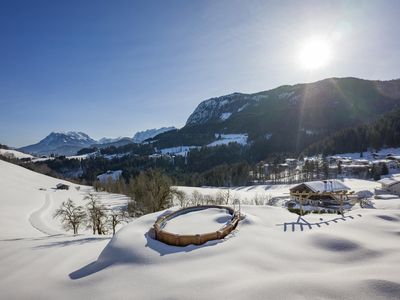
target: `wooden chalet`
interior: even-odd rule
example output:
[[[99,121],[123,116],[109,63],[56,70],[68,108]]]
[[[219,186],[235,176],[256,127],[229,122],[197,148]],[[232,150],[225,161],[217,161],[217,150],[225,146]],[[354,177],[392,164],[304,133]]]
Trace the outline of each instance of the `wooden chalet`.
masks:
[[[343,205],[349,203],[349,196],[353,194],[348,187],[340,181],[332,179],[332,180],[315,181],[307,182],[302,183],[295,186],[290,189],[290,195],[292,199],[296,202],[300,204],[300,210],[303,211],[303,205],[309,205],[321,207],[334,208],[340,208],[341,213],[343,214]]]

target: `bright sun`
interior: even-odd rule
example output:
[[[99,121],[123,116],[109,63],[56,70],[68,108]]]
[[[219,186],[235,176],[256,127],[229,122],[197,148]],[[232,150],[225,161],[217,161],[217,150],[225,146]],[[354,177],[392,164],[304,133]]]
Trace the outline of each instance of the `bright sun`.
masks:
[[[301,66],[305,69],[309,70],[313,70],[318,69],[328,64],[331,58],[331,49],[329,41],[321,38],[313,38],[304,42],[300,50],[299,59]]]

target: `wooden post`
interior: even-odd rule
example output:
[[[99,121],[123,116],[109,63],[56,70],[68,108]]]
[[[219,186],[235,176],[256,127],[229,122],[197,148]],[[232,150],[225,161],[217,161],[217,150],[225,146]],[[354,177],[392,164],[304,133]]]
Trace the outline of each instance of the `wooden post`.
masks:
[[[303,198],[301,194],[300,197],[300,215],[303,216]]]
[[[343,211],[343,195],[341,192],[340,197],[340,211],[342,216],[344,216]]]

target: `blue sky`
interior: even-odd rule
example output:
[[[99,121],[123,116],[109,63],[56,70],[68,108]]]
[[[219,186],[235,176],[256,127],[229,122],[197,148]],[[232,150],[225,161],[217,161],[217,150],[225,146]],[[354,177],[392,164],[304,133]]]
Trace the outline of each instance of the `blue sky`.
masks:
[[[249,0],[209,1],[98,1],[40,1],[2,0],[0,6],[0,142],[13,146],[21,146],[36,142],[52,131],[80,130],[95,138],[123,136],[131,136],[138,130],[172,125],[182,127],[188,116],[203,99],[235,92],[256,92],[276,87],[280,85],[314,81],[332,76],[343,77],[351,76],[369,79],[392,79],[400,77],[400,1],[253,1]],[[331,42],[332,54],[330,64],[315,70],[306,70],[298,64],[298,53],[304,40],[313,36],[327,37]]]

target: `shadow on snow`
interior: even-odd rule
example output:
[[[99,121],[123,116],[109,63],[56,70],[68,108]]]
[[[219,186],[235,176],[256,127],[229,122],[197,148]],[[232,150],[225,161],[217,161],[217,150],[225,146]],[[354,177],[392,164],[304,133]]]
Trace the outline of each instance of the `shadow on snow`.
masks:
[[[276,224],[276,226],[283,226],[283,231],[285,232],[290,230],[290,228],[292,232],[296,231],[296,228],[301,230],[299,231],[304,231],[304,228],[312,229],[315,228],[320,228],[322,224],[323,225],[329,226],[329,225],[340,222],[351,220],[355,219],[354,218],[353,216],[343,216],[335,218],[328,220],[323,220],[323,218],[320,218],[320,222],[311,222],[311,223],[304,219],[303,216],[298,216],[298,219],[294,222],[286,222],[282,224]],[[363,216],[361,214],[357,214],[358,218]]]

